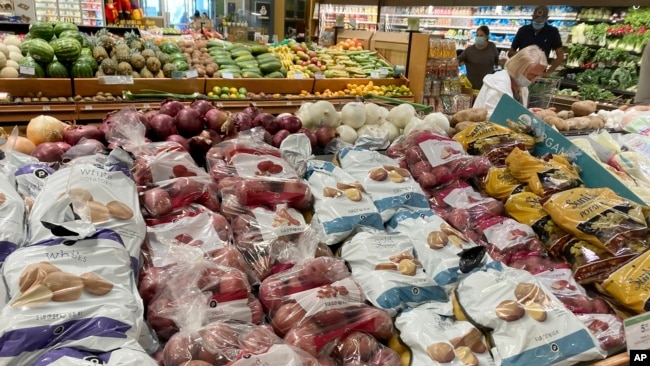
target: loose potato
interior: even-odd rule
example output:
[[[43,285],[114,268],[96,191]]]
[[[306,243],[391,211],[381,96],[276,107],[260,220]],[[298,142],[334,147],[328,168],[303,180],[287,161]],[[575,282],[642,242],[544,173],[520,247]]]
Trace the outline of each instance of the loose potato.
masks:
[[[564,110],[557,113],[558,118],[567,119],[575,117],[573,111],[568,110]]]
[[[479,122],[468,121],[464,121],[456,124],[457,125],[453,128],[457,131],[462,131],[469,127],[471,127],[477,123]]]
[[[575,118],[568,119],[564,122],[568,123],[570,131],[571,130],[580,130],[589,128],[592,122],[590,118],[586,117],[573,117]]]
[[[589,100],[583,100],[585,101],[574,102],[572,105],[572,111],[576,117],[583,117],[595,112],[597,108],[597,102]]]
[[[561,131],[569,130],[569,126],[566,121],[558,117],[558,116],[554,111],[549,109],[545,109],[540,111],[536,113],[536,116],[541,119],[548,124],[556,128]]]
[[[591,115],[586,118],[589,118],[591,122],[589,126],[590,129],[599,129],[604,128],[605,124],[605,122],[600,116],[592,115]]]
[[[450,122],[450,126],[454,128],[457,123],[466,121],[477,122],[481,122],[486,121],[487,117],[487,108],[471,108],[469,109],[462,110],[451,116]]]

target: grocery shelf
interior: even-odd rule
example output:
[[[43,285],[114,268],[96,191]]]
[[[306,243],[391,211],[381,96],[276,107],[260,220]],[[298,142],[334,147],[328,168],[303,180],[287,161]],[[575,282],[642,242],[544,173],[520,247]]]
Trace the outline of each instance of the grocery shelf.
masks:
[[[436,15],[420,14],[422,15],[414,14],[383,14],[381,15],[388,16],[396,17],[409,18],[454,18],[471,19],[474,17],[471,15]]]
[[[355,15],[377,15],[377,13],[375,12],[347,12],[346,10],[346,14]],[[335,15],[340,13],[334,12],[323,12],[321,13],[325,15],[330,14],[331,14]]]

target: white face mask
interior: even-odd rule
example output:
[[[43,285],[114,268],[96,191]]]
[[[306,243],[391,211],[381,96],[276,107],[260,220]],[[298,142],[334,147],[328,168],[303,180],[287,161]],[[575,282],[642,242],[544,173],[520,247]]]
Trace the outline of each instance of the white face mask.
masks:
[[[520,76],[516,78],[516,81],[517,85],[523,88],[525,88],[532,84],[532,82],[524,76]]]
[[[475,44],[479,46],[483,46],[486,42],[486,37],[482,37],[479,36],[475,37]]]

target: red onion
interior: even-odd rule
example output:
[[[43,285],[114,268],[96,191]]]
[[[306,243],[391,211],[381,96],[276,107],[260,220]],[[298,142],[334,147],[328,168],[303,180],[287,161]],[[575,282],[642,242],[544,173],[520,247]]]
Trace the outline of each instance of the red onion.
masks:
[[[261,126],[267,131],[272,134],[275,134],[280,128],[276,120],[276,117],[271,114],[267,113],[260,113],[254,118],[253,123],[253,127]]]
[[[52,163],[61,161],[63,155],[65,151],[55,142],[45,142],[36,146],[31,155],[39,160],[39,161],[44,162]]]
[[[274,144],[272,142],[273,136],[268,130],[264,130],[263,139],[264,142],[270,145]]]
[[[175,117],[184,107],[184,106],[181,102],[169,99],[162,102],[160,107],[159,109],[159,113],[169,115],[167,116]]]
[[[196,110],[188,107],[183,109],[177,113],[176,118],[176,127],[179,134],[185,137],[190,137],[194,136],[199,133],[203,130],[203,120],[199,112]]]
[[[112,126],[113,121],[115,114],[119,111],[115,110],[106,114],[99,128],[100,131],[105,142],[106,140],[108,135],[110,131],[109,131]]]
[[[291,133],[287,130],[283,129],[274,134],[272,140],[272,145],[275,147],[279,148],[283,140],[287,138]]]
[[[63,141],[59,141],[61,142],[55,142],[55,144],[61,148],[64,152],[68,151],[71,147],[71,145]]]
[[[63,136],[63,140],[68,144],[72,146],[78,143],[82,138],[93,139],[101,139],[102,133],[98,127],[90,125],[74,125],[64,131]]]
[[[247,107],[241,112],[250,116],[251,120],[255,118],[260,112],[261,114],[261,110],[254,105],[255,104],[250,103],[248,107]]]
[[[146,125],[144,126],[149,126],[149,123],[152,118],[156,115],[160,113],[159,112],[158,110],[147,110],[142,116],[141,121]]]
[[[217,108],[214,108],[208,111],[207,111],[204,117],[206,126],[209,129],[216,131],[221,131],[222,124],[229,118],[229,113],[224,111]]]
[[[252,118],[247,114],[243,112],[238,112],[230,115],[226,123],[229,123],[228,130],[225,134],[230,134],[234,132],[238,132],[248,130],[252,128]]]
[[[195,100],[190,106],[190,107],[198,112],[199,112],[200,116],[203,118],[208,111],[215,108],[212,104],[212,103],[206,100]]]
[[[157,141],[161,141],[165,140],[167,136],[177,134],[176,124],[175,126],[174,118],[166,114],[161,113],[152,118],[150,122],[151,128],[150,132],[152,140]]]
[[[292,114],[285,113],[278,116],[277,118],[277,122],[280,128],[280,129],[284,129],[289,131],[290,133],[294,133],[298,131],[302,127],[302,123],[300,119],[296,116]]]
[[[173,134],[166,137],[165,141],[168,141],[175,142],[181,145],[185,150],[189,152],[190,148],[189,143],[189,139],[177,134]]]
[[[330,142],[333,139],[338,135],[334,127],[325,125],[318,128],[315,133],[317,138],[318,146],[325,148]]]
[[[318,142],[316,134],[314,131],[306,128],[301,128],[298,132],[298,133],[302,133],[306,135],[308,138],[310,142],[310,144],[312,148],[316,148],[318,146]]]
[[[64,153],[63,157],[63,161],[70,160],[77,157],[84,156],[93,155],[99,153],[104,153],[105,147],[103,143],[98,140],[94,139],[88,139],[82,138],[76,145],[72,146],[69,150]]]
[[[197,135],[189,139],[189,144],[190,148],[189,152],[192,157],[199,166],[205,166],[206,160],[206,155],[209,150],[215,142],[212,138],[210,130],[204,130]]]

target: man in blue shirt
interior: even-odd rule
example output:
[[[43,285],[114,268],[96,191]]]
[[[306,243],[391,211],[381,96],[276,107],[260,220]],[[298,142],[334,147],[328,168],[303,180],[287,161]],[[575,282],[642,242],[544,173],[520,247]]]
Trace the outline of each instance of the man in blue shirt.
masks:
[[[537,45],[543,50],[548,58],[551,50],[555,50],[556,56],[550,65],[544,73],[543,77],[549,76],[557,67],[563,63],[564,59],[564,51],[561,38],[557,28],[546,23],[549,17],[549,9],[545,6],[538,6],[534,11],[532,15],[532,23],[520,27],[514,39],[508,52],[508,56],[511,57],[519,50],[531,45]]]

